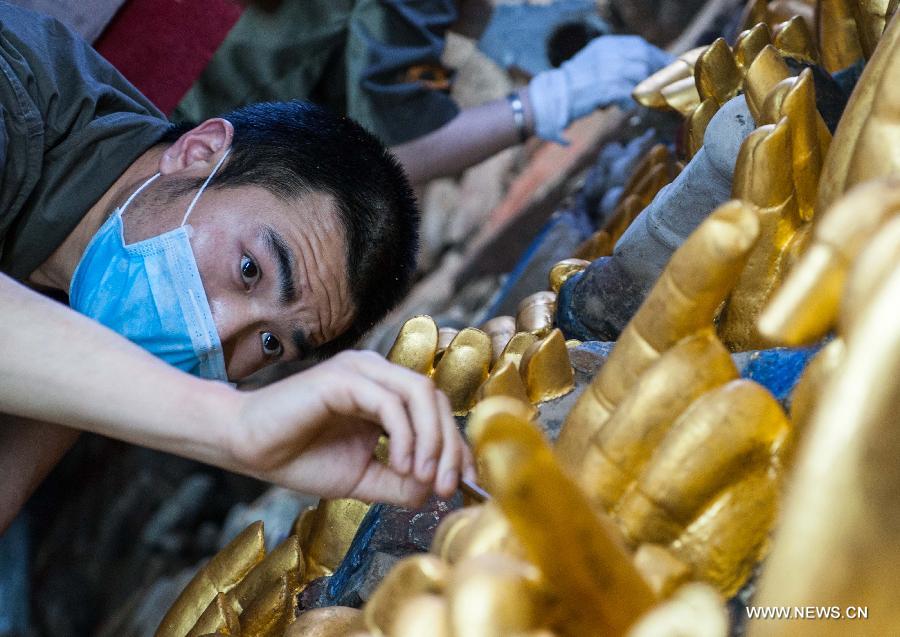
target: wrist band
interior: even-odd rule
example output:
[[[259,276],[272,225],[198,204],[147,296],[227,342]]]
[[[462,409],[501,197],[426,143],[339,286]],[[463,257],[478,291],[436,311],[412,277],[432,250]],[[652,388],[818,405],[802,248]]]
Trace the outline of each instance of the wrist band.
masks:
[[[513,119],[518,135],[519,141],[524,142],[528,137],[528,133],[525,120],[525,115],[523,102],[517,93],[513,92],[507,95],[507,100],[512,111]]]

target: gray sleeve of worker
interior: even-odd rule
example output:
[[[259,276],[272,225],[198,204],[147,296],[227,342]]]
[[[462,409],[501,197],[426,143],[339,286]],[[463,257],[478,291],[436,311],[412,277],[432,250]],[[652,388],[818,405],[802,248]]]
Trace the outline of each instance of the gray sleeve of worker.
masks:
[[[743,96],[739,96],[726,103],[712,119],[705,133],[704,145],[675,180],[663,189],[632,223],[616,244],[613,254],[621,266],[646,293],[653,285],[674,252],[708,215],[720,205],[730,199],[734,169],[739,150],[744,140],[756,127]]]

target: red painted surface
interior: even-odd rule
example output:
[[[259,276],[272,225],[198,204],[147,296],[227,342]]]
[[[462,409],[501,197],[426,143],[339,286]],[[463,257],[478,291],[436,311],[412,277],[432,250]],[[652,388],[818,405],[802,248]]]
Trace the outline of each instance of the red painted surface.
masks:
[[[95,43],[95,48],[162,111],[170,114],[201,73],[218,47],[241,15],[244,8],[232,0],[128,0]]]

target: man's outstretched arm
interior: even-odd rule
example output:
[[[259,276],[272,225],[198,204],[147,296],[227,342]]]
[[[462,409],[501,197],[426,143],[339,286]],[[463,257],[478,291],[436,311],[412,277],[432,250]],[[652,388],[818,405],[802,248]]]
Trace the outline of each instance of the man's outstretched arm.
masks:
[[[545,139],[564,142],[563,131],[569,124],[601,107],[632,104],[631,92],[638,83],[669,62],[672,57],[636,35],[609,35],[596,38],[560,68],[543,72],[534,77],[527,88],[517,92],[523,107],[523,134],[536,134]],[[391,149],[406,170],[411,182],[418,185],[436,177],[453,175],[520,141],[520,134],[511,105],[505,98],[461,111],[454,119],[435,131]]]
[[[367,352],[346,352],[316,367],[259,390],[241,393],[226,384],[199,379],[170,367],[110,330],[26,288],[5,275],[0,278],[0,412],[95,433],[198,460],[309,493],[409,503],[420,501],[432,488],[444,496],[454,492],[461,469],[471,473],[471,457],[457,430],[445,396],[427,379]],[[390,467],[373,460],[372,451],[382,431],[391,435]]]

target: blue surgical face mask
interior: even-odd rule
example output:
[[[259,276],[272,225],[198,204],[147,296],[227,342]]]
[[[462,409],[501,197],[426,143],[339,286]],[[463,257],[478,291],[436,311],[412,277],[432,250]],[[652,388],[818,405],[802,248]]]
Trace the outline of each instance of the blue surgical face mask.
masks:
[[[70,307],[98,321],[175,367],[204,378],[227,381],[223,351],[189,239],[192,229],[186,222],[197,201],[229,152],[225,152],[191,202],[179,228],[127,246],[124,239],[122,214],[131,202],[151,183],[159,177],[159,172],[141,185],[104,223],[89,243],[74,273],[69,292]]]

